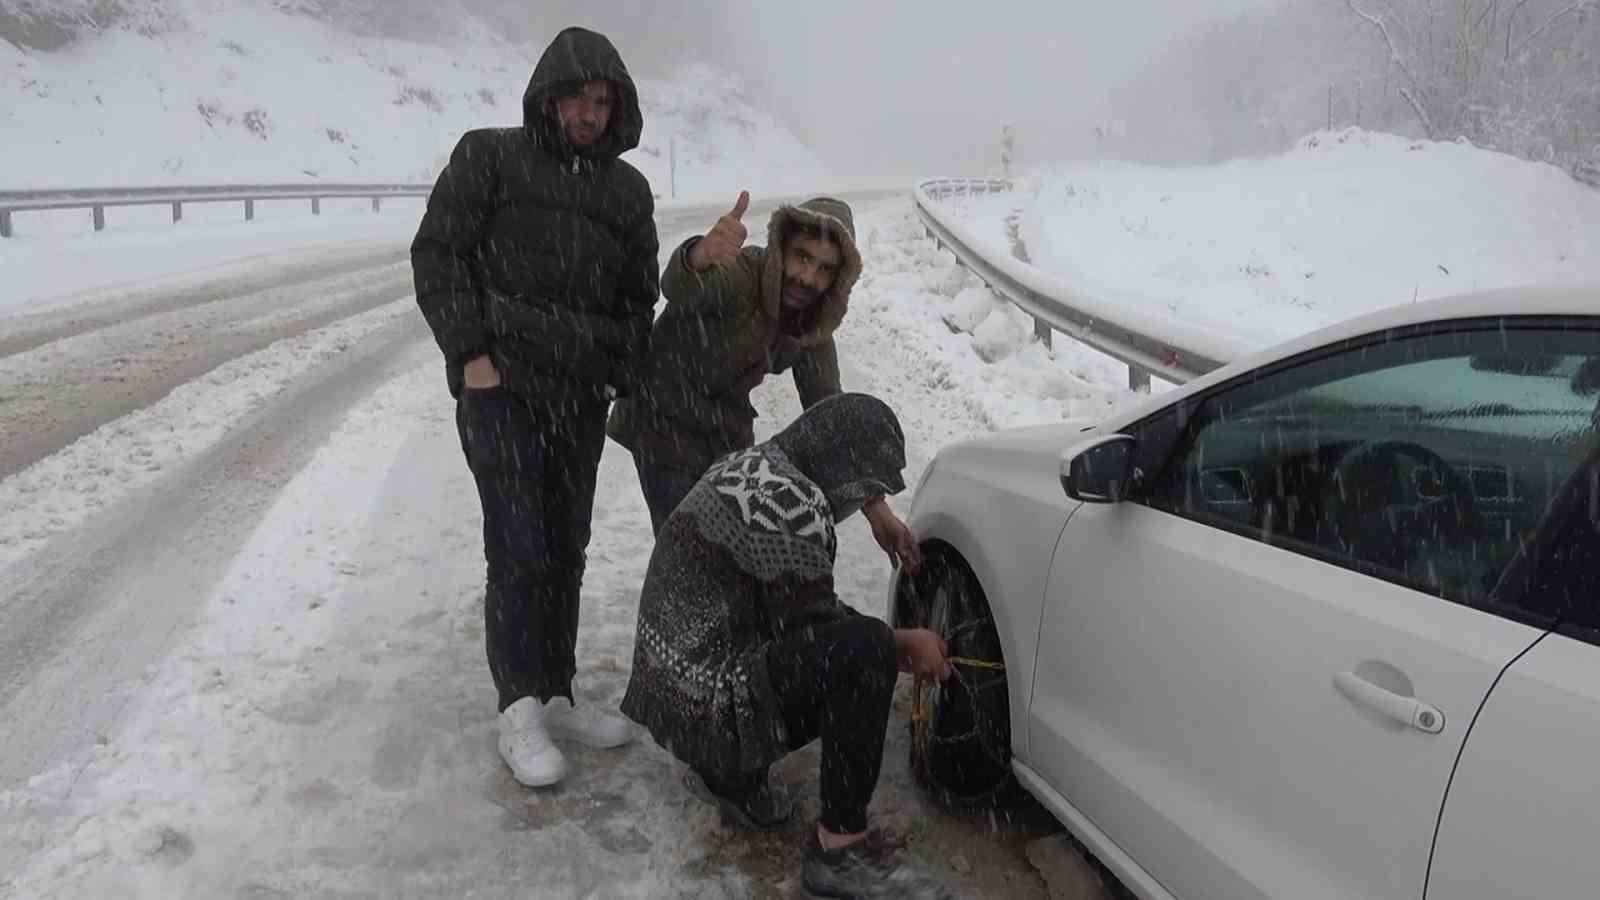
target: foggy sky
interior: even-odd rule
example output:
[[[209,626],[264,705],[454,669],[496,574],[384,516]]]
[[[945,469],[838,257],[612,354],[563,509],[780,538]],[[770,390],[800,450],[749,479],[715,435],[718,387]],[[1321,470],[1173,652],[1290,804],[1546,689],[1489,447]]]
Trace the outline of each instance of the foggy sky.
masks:
[[[1269,4],[1271,0],[960,0],[816,0],[788,5],[763,2],[728,10],[728,26],[747,39],[741,44],[747,69],[830,167],[844,172],[923,173],[976,173],[997,167],[1001,125],[1014,123],[1018,161],[1057,159],[1092,148],[1095,106],[1115,82],[1143,64],[1180,31],[1209,18]]]
[[[1144,64],[1168,41],[1205,19],[1272,4],[1275,0],[706,0],[659,0],[647,6],[626,0],[545,0],[530,9],[525,0],[466,0],[520,39],[546,38],[562,25],[582,24],[610,34],[635,73],[660,75],[678,61],[694,58],[736,70],[756,99],[814,146],[826,167],[843,174],[979,173],[997,168],[1001,125],[1014,123],[1018,162],[1056,159],[1093,150],[1093,108],[1116,82]]]

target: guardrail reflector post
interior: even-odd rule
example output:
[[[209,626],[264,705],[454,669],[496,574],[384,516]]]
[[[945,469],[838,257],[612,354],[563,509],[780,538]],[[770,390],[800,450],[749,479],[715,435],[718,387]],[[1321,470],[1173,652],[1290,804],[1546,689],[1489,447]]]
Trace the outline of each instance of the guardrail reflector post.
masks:
[[[1129,388],[1133,391],[1148,394],[1151,390],[1151,376],[1149,372],[1135,366],[1129,365]]]
[[[13,236],[13,230],[12,215],[10,209],[0,209],[0,238],[8,238]]]
[[[94,231],[103,231],[105,227],[105,218],[104,207],[100,205],[94,205],[92,209]]]
[[[320,198],[316,197],[312,197],[310,201],[311,203],[311,210],[314,215],[320,215]]]
[[[254,199],[247,199],[244,201],[245,207],[245,221],[252,221],[254,217]]]
[[[171,204],[172,210],[172,219],[173,223],[177,223],[181,221],[182,217],[182,205],[181,201],[175,201]]]
[[[372,196],[372,211],[375,213],[380,212],[381,206],[381,198],[377,196]]]

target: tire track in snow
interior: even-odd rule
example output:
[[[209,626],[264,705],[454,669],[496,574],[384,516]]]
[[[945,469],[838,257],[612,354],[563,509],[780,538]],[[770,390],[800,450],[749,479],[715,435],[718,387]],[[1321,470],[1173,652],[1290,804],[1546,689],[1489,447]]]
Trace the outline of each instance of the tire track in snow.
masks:
[[[229,361],[251,354],[281,339],[299,335],[411,295],[411,278],[408,263],[392,263],[379,267],[153,313],[82,332],[0,360],[0,478],[11,476],[107,423],[145,407]]]
[[[235,271],[235,275],[205,272],[162,278],[141,286],[91,290],[81,294],[67,306],[43,312],[7,317],[5,333],[0,335],[0,360],[50,343],[155,316],[220,301],[247,302],[255,295],[274,290],[290,289],[347,274],[406,261],[406,247],[389,243],[376,246],[365,244],[316,252],[294,251],[292,258],[280,259],[277,255],[234,263],[214,268]]]
[[[7,531],[33,527],[45,532],[11,537],[7,564],[0,568],[0,722],[5,722],[0,788],[94,747],[141,685],[141,675],[186,624],[274,498],[355,403],[403,370],[426,364],[433,349],[424,324],[410,304],[396,303],[233,361],[154,406],[104,428],[88,440],[0,484]],[[212,414],[196,422],[194,413],[207,407]],[[147,470],[145,450],[160,467]]]

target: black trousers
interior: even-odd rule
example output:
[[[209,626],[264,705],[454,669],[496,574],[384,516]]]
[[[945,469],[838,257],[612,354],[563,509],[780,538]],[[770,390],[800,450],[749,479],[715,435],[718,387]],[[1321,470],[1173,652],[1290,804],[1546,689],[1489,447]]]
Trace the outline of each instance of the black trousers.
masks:
[[[857,833],[867,828],[867,809],[880,774],[887,725],[897,673],[897,657],[892,629],[882,620],[865,616],[853,616],[827,625],[814,628],[770,648],[767,655],[768,675],[782,708],[793,751],[821,737],[820,785],[822,826],[833,833]]]
[[[457,422],[462,448],[477,485],[483,514],[487,585],[485,604],[487,658],[502,710],[526,696],[543,702],[560,695],[572,699],[580,590],[586,557],[597,472],[605,438],[606,402],[599,395],[553,406],[532,400],[503,386],[486,390],[463,389],[457,405]]]
[[[642,491],[650,513],[653,531],[658,534],[667,519],[710,466],[709,463],[697,471],[680,463],[676,464],[656,459],[647,454],[635,451],[633,455]]]

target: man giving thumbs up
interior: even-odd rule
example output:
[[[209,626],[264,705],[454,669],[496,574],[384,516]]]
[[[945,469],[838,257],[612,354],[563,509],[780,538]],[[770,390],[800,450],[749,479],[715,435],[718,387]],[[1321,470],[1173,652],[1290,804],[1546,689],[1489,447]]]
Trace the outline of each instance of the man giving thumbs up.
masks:
[[[637,392],[614,405],[607,433],[633,453],[654,529],[659,533],[680,501],[719,457],[753,446],[755,412],[748,395],[766,376],[791,370],[803,409],[842,391],[834,333],[846,314],[849,295],[862,270],[850,207],[840,200],[820,196],[795,206],[778,206],[769,219],[765,246],[745,246],[749,193],[744,191],[704,236],[689,239],[675,251],[662,276],[661,287],[668,304],[655,323]],[[877,496],[863,506],[875,538],[889,556],[914,571],[921,561],[912,531]]]
[[[742,252],[748,232],[742,220],[749,207],[749,191],[741,191],[738,199],[730,211],[719,218],[710,231],[702,238],[685,243],[690,250],[689,265],[696,272],[732,264]]]

